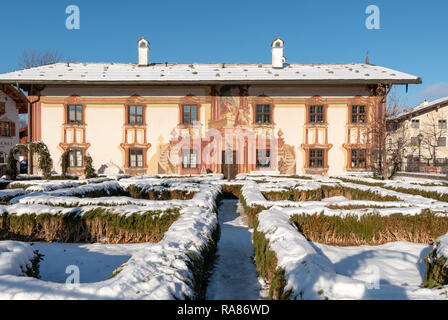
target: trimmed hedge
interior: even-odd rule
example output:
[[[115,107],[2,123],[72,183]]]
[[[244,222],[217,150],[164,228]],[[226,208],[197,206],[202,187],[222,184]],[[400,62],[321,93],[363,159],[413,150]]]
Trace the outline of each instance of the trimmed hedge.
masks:
[[[194,197],[195,193],[194,192],[179,190],[171,190],[167,189],[157,190],[149,190],[145,191],[145,188],[140,188],[135,185],[131,185],[126,189],[127,195],[133,198],[139,199],[160,200],[170,200],[174,199],[185,200],[190,200]]]
[[[441,194],[435,191],[428,191],[412,188],[394,187],[390,186],[386,186],[385,183],[380,182],[376,183],[372,183],[363,181],[353,180],[345,178],[338,178],[339,180],[350,183],[355,183],[370,186],[377,186],[386,189],[398,192],[403,193],[414,195],[419,195],[427,198],[431,198],[439,201],[448,202],[448,194]],[[427,185],[430,186],[438,186],[436,185]]]
[[[194,288],[195,296],[191,297],[186,297],[187,300],[206,300],[206,293],[212,267],[216,257],[217,246],[220,236],[220,228],[218,223],[216,227],[213,231],[211,236],[208,241],[206,246],[202,247],[199,255],[194,252],[190,251],[186,253],[189,260],[187,262],[188,267],[193,274],[193,283],[190,285]]]
[[[10,215],[4,215],[0,217],[0,239],[5,240],[32,241],[58,242],[93,243],[97,242],[106,243],[130,243],[157,242],[161,240],[164,234],[175,220],[179,217],[179,210],[175,209],[165,212],[155,211],[151,211],[141,214],[133,214],[129,216],[123,216],[110,212],[105,208],[96,208],[82,215],[74,214],[55,215],[51,214],[27,214],[18,216]]]
[[[377,214],[368,214],[361,217],[350,215],[344,217],[319,215],[295,215],[291,217],[291,221],[304,236],[310,241],[331,245],[346,246],[371,245],[378,245],[390,242],[401,241],[432,244],[437,238],[448,232],[448,218],[439,217],[427,210],[423,213],[415,216],[398,214],[387,216],[381,216]]]
[[[269,242],[266,238],[264,233],[258,231],[258,220],[255,216],[254,223],[253,242],[255,249],[255,257],[256,269],[259,276],[264,279],[269,286],[269,298],[273,300],[289,300],[291,292],[289,291],[284,291],[286,283],[285,278],[285,271],[277,266],[278,262],[276,255],[269,247]]]
[[[444,257],[437,257],[437,248],[433,248],[425,259],[426,266],[425,277],[424,281],[422,285],[429,288],[438,287],[448,285],[448,274],[447,259]]]

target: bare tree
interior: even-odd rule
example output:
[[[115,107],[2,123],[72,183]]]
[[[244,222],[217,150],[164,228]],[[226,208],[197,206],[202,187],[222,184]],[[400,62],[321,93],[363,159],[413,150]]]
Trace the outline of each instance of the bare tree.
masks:
[[[385,112],[384,117],[379,110],[378,114],[374,114],[373,118],[375,122],[370,127],[369,134],[371,141],[370,146],[370,162],[371,168],[375,176],[383,177],[385,179],[390,179],[400,170],[409,142],[406,125],[404,121],[392,120],[397,117],[404,107],[404,103],[394,91],[389,94],[388,102],[383,113]]]
[[[57,49],[42,51],[35,49],[26,49],[22,51],[22,52],[19,58],[19,62],[18,64],[20,69],[25,69],[32,68],[55,63],[60,62],[64,59],[64,55],[59,51]]]
[[[422,120],[421,133],[423,136],[422,144],[421,146],[428,154],[435,164],[437,160],[437,154],[438,148],[442,146],[439,144],[440,138],[443,138],[447,136],[447,114],[441,109],[436,112],[428,112]]]

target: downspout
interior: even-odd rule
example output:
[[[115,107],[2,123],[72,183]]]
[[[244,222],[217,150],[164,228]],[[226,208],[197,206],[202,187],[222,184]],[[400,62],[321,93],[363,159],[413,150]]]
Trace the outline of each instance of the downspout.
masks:
[[[28,118],[29,116],[28,123],[28,144],[32,143],[33,141],[33,108],[34,104],[40,102],[41,96],[41,92],[42,91],[38,90],[38,98],[34,101],[30,101],[27,96],[28,104]],[[33,159],[33,155],[28,148],[28,174],[32,175],[34,172],[33,163],[34,163]]]

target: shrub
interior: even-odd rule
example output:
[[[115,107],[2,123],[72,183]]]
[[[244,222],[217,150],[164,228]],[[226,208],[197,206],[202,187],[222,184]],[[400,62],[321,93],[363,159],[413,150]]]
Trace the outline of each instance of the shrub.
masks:
[[[88,179],[97,177],[97,175],[94,168],[93,167],[93,160],[90,155],[85,155],[84,160],[86,164],[85,171],[84,169],[85,178]]]
[[[441,286],[448,285],[448,274],[447,259],[444,257],[438,257],[437,252],[437,248],[434,248],[428,255],[425,260],[426,266],[425,277],[424,281],[422,285],[429,288],[437,287]]]
[[[150,211],[140,214],[133,214],[129,216],[122,216],[109,211],[107,208],[95,208],[81,216],[75,213],[63,214],[56,215],[52,214],[26,214],[18,216],[14,215],[3,215],[0,219],[0,234],[4,240],[60,242],[90,243],[94,242],[117,243],[128,243],[157,242],[161,240],[164,234],[175,220],[179,217],[179,209],[173,209],[165,212],[155,211]]]
[[[448,232],[448,218],[443,217],[439,217],[427,210],[423,214],[413,216],[398,214],[387,216],[381,216],[378,214],[368,214],[360,217],[353,215],[349,215],[342,217],[337,216],[313,215],[294,215],[290,220],[295,224],[297,228],[308,240],[325,244],[342,246],[363,245],[378,245],[395,241],[402,241],[431,244],[439,237]]]
[[[258,231],[258,220],[255,216],[254,223],[253,242],[255,249],[255,262],[258,275],[266,281],[269,285],[269,298],[275,300],[282,300],[289,299],[291,292],[289,291],[284,291],[286,283],[284,276],[285,272],[282,268],[277,268],[278,261],[274,251],[269,248],[269,242],[266,238],[264,233]]]

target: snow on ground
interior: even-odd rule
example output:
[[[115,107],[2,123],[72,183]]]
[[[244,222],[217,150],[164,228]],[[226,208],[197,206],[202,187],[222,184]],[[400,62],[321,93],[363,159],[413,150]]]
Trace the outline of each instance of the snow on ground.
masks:
[[[215,185],[204,183],[198,193],[194,197],[195,206],[184,206],[180,211],[180,217],[170,227],[160,242],[146,244],[134,251],[131,257],[123,266],[120,272],[110,279],[93,283],[83,283],[76,285],[70,285],[31,278],[18,277],[9,273],[0,276],[0,299],[46,299],[94,299],[133,299],[164,300],[192,298],[195,294],[193,286],[193,274],[187,265],[189,260],[187,253],[201,254],[201,249],[207,246],[213,231],[217,225],[217,216],[214,211],[216,200],[221,188]],[[62,195],[71,195],[71,189],[67,189]],[[115,187],[111,182],[102,182]],[[76,208],[69,208],[65,210],[76,210]],[[55,191],[48,193],[54,195]],[[73,188],[78,189],[88,186]]]
[[[218,246],[217,256],[208,287],[207,295],[207,299],[212,300],[255,300],[260,299],[260,292],[263,286],[259,283],[254,260],[254,250],[251,239],[251,234],[248,229],[247,224],[243,222],[243,217],[237,213],[237,200],[224,200],[219,208],[219,222],[221,229],[221,237]]]
[[[24,276],[27,267],[32,267],[31,261],[35,256],[34,250],[29,244],[20,242],[10,241],[0,241],[0,276],[5,275]]]
[[[355,279],[368,282],[372,280],[373,268],[378,268],[379,281],[380,285],[413,286],[420,286],[424,279],[425,267],[424,259],[428,254],[432,247],[429,245],[404,242],[394,242],[376,246],[364,246],[344,247],[332,246],[316,243],[311,244],[319,254],[326,256],[334,266],[336,273]]]
[[[33,249],[44,255],[43,259],[40,263],[40,278],[45,281],[64,283],[68,276],[66,272],[67,268],[72,265],[79,267],[80,271],[80,283],[92,283],[107,280],[117,268],[130,259],[133,254],[140,250],[144,249],[149,244],[78,244],[56,243],[33,243]]]
[[[397,243],[376,247],[360,247],[349,249],[315,245],[309,242],[289,221],[291,215],[295,214],[297,209],[274,207],[259,213],[258,218],[259,223],[258,230],[264,233],[269,242],[270,247],[276,254],[278,261],[278,266],[284,269],[286,282],[285,290],[291,290],[291,299],[380,299],[448,299],[447,289],[429,289],[421,287],[418,283],[422,278],[421,273],[421,263],[425,250],[429,252],[429,247],[410,244]],[[375,270],[379,270],[380,277],[379,288],[373,278],[369,278],[366,282],[367,272],[374,278]],[[401,272],[401,276],[392,281],[393,277]]]

